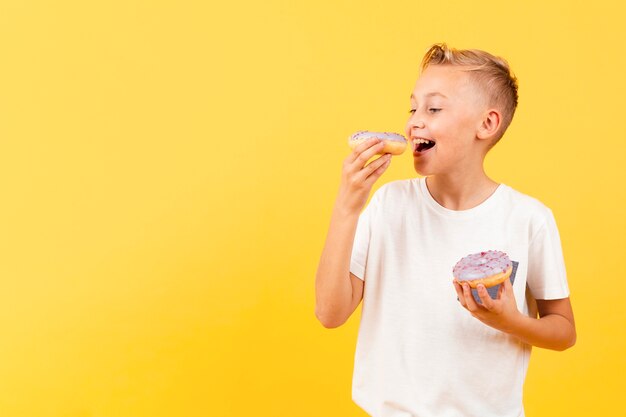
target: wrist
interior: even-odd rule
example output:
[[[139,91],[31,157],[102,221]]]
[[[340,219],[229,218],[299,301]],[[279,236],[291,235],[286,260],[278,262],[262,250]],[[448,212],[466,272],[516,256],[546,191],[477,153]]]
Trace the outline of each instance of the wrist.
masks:
[[[501,330],[506,333],[519,337],[524,334],[524,330],[528,324],[528,320],[532,320],[531,318],[523,314],[519,310],[515,309],[515,310],[506,322]]]
[[[336,201],[333,212],[334,216],[345,220],[357,218],[358,219],[362,207],[359,207],[344,201],[340,197]]]

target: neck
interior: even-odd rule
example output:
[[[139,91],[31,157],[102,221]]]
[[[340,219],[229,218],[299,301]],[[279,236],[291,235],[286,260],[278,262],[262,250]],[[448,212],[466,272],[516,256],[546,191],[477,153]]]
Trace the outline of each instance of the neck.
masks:
[[[451,210],[466,210],[474,207],[480,204],[495,192],[499,184],[488,177],[481,166],[480,169],[473,172],[458,172],[447,174],[439,174],[428,176],[426,181],[427,187],[431,195],[440,205]]]

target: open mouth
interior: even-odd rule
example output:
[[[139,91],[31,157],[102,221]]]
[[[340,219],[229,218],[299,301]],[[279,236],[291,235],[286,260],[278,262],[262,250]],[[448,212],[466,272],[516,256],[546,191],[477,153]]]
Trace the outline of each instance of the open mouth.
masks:
[[[417,152],[422,152],[426,150],[430,149],[435,146],[435,142],[434,141],[422,138],[414,138],[413,141],[414,147],[414,151]]]

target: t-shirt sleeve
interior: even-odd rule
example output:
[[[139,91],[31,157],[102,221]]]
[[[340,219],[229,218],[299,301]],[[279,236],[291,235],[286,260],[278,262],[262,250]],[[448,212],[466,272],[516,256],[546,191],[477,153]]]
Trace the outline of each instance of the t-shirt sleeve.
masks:
[[[352,250],[350,266],[350,272],[362,280],[365,280],[365,270],[371,234],[373,217],[378,203],[378,193],[374,193],[369,203],[360,215],[359,217]]]
[[[532,238],[529,246],[528,269],[527,281],[530,292],[535,299],[546,300],[567,298],[569,293],[564,260],[559,232],[552,211],[546,207],[546,211],[545,221]]]

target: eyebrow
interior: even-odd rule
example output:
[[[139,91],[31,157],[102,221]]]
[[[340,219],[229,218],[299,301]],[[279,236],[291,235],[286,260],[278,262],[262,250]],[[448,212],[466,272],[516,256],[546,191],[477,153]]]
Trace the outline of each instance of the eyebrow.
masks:
[[[437,92],[432,92],[427,94],[426,93],[425,97],[438,96],[440,96],[447,99],[448,97],[441,93]],[[415,99],[415,98],[414,94],[411,94],[410,99]]]

